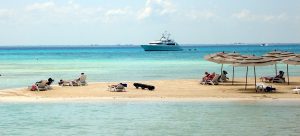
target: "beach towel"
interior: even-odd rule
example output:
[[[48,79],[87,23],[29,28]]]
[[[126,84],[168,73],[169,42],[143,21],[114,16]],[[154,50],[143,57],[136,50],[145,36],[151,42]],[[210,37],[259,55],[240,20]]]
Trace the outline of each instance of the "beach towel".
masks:
[[[38,89],[39,88],[35,85],[32,85],[30,90],[33,91],[37,91]]]

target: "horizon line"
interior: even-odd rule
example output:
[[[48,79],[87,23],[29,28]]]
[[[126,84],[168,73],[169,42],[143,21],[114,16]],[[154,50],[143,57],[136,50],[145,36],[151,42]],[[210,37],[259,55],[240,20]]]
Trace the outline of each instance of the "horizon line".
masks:
[[[135,46],[139,46],[143,44],[0,44],[0,47],[4,47],[11,46],[9,47],[18,46],[24,46],[24,47],[28,46],[28,47],[32,46],[36,47],[37,46],[83,46],[96,47],[107,46],[111,46],[115,47],[118,46],[122,47],[122,46],[126,47],[130,46],[134,47]],[[272,43],[267,43],[263,42],[251,43],[238,42],[234,43],[189,43],[179,44],[183,46],[200,45],[198,46],[205,45],[258,45],[262,44],[275,45],[283,45],[290,44],[295,45],[299,44],[300,46],[300,42],[292,42]]]

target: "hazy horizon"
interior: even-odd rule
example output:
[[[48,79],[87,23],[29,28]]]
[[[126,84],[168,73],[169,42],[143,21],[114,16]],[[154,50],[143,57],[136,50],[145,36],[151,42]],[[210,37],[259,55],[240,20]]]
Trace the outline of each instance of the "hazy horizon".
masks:
[[[67,46],[74,47],[140,47],[141,44],[71,44],[49,44],[42,44],[32,45],[26,44],[28,45],[0,45],[0,47],[38,47],[36,46],[45,47],[69,47]],[[201,46],[234,46],[232,45],[241,46],[254,46],[262,44],[263,43],[188,43],[186,44],[180,44],[180,46]],[[300,43],[264,43],[265,44],[269,44],[266,46],[285,46],[296,45],[294,46],[300,45]]]

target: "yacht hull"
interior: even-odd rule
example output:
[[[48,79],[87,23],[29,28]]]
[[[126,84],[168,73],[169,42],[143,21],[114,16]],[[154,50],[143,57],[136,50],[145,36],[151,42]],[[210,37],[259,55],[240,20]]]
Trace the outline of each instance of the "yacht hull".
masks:
[[[182,48],[180,46],[176,45],[141,45],[142,48],[146,51],[182,51]]]

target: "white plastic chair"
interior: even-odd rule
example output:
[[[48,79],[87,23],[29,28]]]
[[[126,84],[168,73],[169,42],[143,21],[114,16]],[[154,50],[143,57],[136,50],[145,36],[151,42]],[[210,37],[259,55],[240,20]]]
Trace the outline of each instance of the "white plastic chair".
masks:
[[[296,88],[292,90],[294,94],[295,93],[300,94],[300,86],[296,86]]]
[[[126,91],[124,86],[120,84],[116,85],[109,85],[107,90],[109,91],[118,92],[122,92]]]

